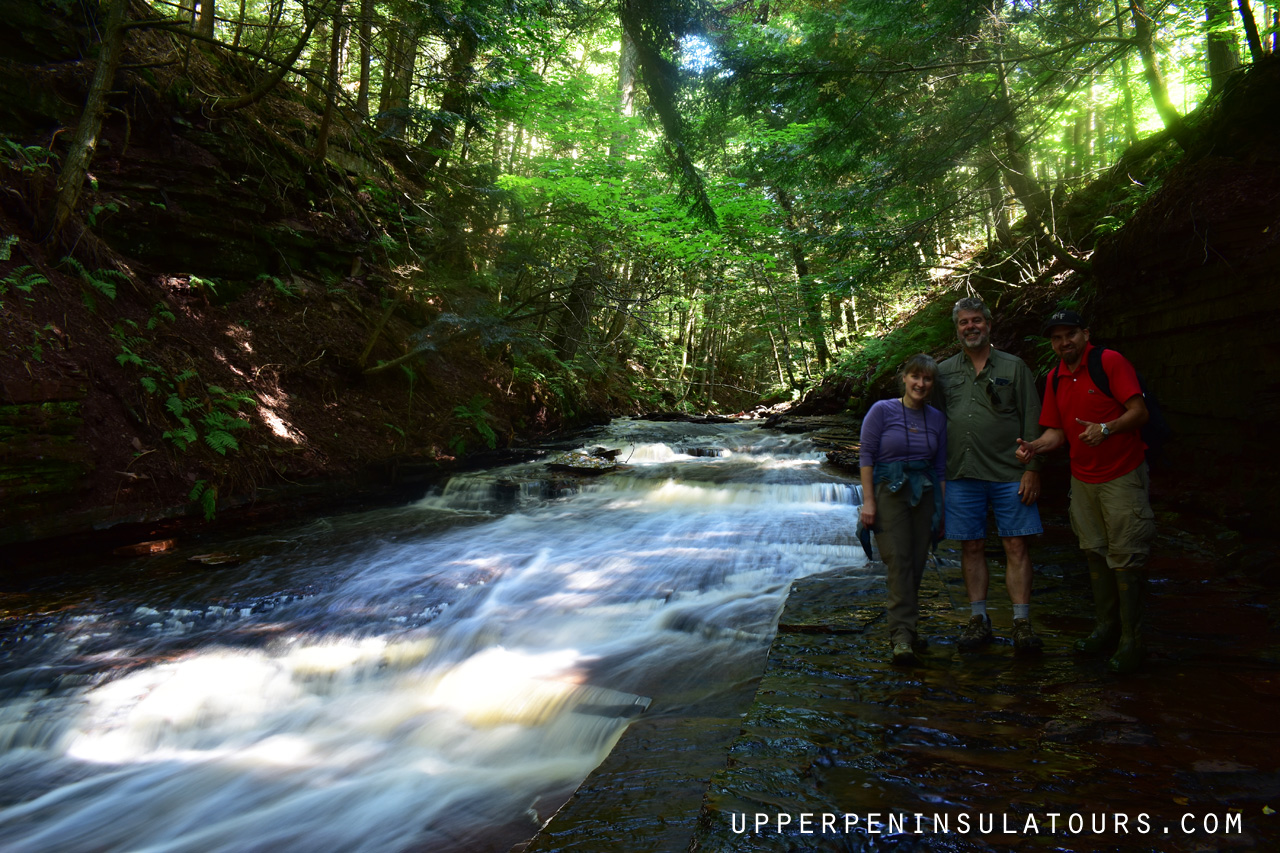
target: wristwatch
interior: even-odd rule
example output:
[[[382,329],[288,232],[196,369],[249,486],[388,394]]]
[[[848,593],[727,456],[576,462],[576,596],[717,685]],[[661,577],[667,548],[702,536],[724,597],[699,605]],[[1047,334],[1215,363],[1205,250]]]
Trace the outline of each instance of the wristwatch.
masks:
[[[1106,437],[1110,435],[1111,431],[1107,423],[1100,424],[1101,432],[1102,436]]]

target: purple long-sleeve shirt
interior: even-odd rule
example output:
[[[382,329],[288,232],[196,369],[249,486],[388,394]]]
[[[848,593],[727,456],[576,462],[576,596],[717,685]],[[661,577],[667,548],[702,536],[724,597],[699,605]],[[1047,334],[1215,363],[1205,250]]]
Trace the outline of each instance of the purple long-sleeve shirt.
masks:
[[[873,405],[863,421],[861,430],[860,465],[865,466],[902,461],[932,460],[937,483],[945,481],[947,439],[946,418],[941,411],[927,404],[922,410],[907,409],[899,399],[878,401]]]

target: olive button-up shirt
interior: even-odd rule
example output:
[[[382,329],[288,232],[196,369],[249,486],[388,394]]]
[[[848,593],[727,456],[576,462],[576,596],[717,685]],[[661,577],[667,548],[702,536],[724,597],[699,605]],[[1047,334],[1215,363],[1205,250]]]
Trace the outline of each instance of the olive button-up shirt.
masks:
[[[1017,438],[1031,441],[1040,436],[1040,402],[1032,372],[1020,358],[992,348],[983,371],[975,374],[973,363],[964,350],[941,362],[933,402],[946,413],[948,426],[947,480],[970,478],[995,482],[1011,482],[1019,480],[1025,470],[1039,471],[1043,459],[1038,456],[1025,466],[1016,460]]]

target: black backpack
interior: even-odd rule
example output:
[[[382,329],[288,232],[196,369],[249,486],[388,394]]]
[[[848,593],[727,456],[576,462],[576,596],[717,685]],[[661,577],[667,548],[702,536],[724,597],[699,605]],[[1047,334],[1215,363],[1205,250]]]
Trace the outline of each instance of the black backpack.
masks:
[[[1141,436],[1147,447],[1147,454],[1149,462],[1160,455],[1165,445],[1172,436],[1172,431],[1164,415],[1159,401],[1148,389],[1142,374],[1138,371],[1137,376],[1149,417],[1148,422],[1141,428]],[[1096,345],[1090,349],[1087,358],[1087,365],[1091,379],[1101,392],[1114,399],[1109,380],[1102,366],[1102,353],[1108,348]],[[1061,361],[1050,374],[1052,391],[1056,395],[1060,378]]]

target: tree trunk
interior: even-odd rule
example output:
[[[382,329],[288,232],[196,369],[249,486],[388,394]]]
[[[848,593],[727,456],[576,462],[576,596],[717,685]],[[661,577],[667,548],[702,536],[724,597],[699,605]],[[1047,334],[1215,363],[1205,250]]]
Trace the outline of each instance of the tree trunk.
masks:
[[[992,37],[998,80],[997,98],[1004,121],[1004,137],[1006,160],[1001,165],[1004,176],[1015,196],[1023,206],[1029,220],[1037,225],[1053,256],[1073,270],[1088,271],[1089,263],[1076,258],[1062,246],[1052,228],[1052,221],[1047,215],[1051,212],[1050,199],[1034,172],[1034,167],[1027,152],[1027,145],[1019,131],[997,32]]]
[[[561,313],[552,345],[560,361],[569,362],[575,357],[585,339],[594,307],[596,291],[601,275],[601,269],[597,261],[579,268],[564,303],[565,311]]]
[[[214,35],[216,14],[215,9],[215,0],[200,0],[199,15],[195,30],[197,34],[211,39]]]
[[[326,36],[330,35],[329,21],[321,20],[317,26],[315,43],[308,62],[305,83],[305,89],[307,96],[318,100],[325,95],[324,76],[329,53]]]
[[[793,368],[791,350],[791,344],[787,330],[788,321],[775,292],[766,274],[757,272],[757,280],[762,282],[775,307],[777,314],[776,320],[782,339],[785,355],[784,363],[789,381],[789,388],[795,388],[799,386]]]
[[[385,135],[389,135],[387,125],[389,121],[388,112],[391,109],[396,91],[397,70],[401,54],[401,44],[404,34],[399,27],[384,28],[385,44],[383,67],[382,65],[376,124],[379,131]]]
[[[994,228],[996,242],[1001,246],[1007,247],[1012,245],[1012,235],[1001,170],[997,158],[990,156],[990,164],[986,167],[987,179],[985,189],[987,195],[989,216]]]
[[[464,23],[458,31],[456,43],[451,51],[447,86],[437,118],[432,121],[430,132],[423,146],[426,150],[424,162],[428,169],[439,163],[442,167],[446,163],[456,135],[458,123],[464,120],[469,112],[469,92],[468,87],[473,71],[472,66],[478,46],[478,39],[473,29]]]
[[[619,112],[624,119],[634,117],[634,104],[637,84],[638,58],[636,47],[628,32],[624,29],[622,33],[618,80]],[[624,131],[620,130],[612,135],[609,158],[611,162],[616,162],[630,146],[630,138]]]
[[[56,184],[57,196],[48,234],[57,239],[77,206],[99,138],[113,79],[123,51],[124,31],[123,27],[128,0],[108,0],[105,29],[98,56],[95,71],[77,129]]]
[[[1144,71],[1155,107],[1164,124],[1184,152],[1192,147],[1194,140],[1193,135],[1171,100],[1165,80],[1159,67],[1154,45],[1150,18],[1145,8],[1143,0],[1128,0],[1133,19],[1134,39],[1143,61]]]
[[[1255,63],[1260,61],[1265,53],[1249,0],[1237,0],[1238,9],[1250,51],[1251,61]]]
[[[1230,28],[1232,15],[1229,0],[1205,0],[1205,11],[1207,31],[1206,45],[1207,65],[1211,94],[1219,92],[1231,73],[1239,67],[1236,37]]]
[[[278,34],[283,13],[283,0],[272,0],[269,9],[269,18],[262,50],[263,56],[270,56],[274,47],[276,38]]]
[[[233,40],[233,47],[239,47],[241,43],[246,20],[246,4],[247,0],[240,0],[237,16],[235,33]]]
[[[323,162],[327,154],[327,146],[337,99],[337,93],[340,86],[340,61],[343,29],[342,12],[342,0],[335,0],[332,23],[333,30],[330,46],[330,54],[326,84],[327,93],[325,109],[317,135],[317,141],[312,157],[318,162]]]
[[[1048,202],[1047,194],[1036,180],[1033,166],[1028,153],[1028,145],[1018,130],[1017,115],[1009,85],[1003,55],[1001,28],[1004,24],[998,19],[1001,4],[997,3],[992,8],[993,22],[987,38],[995,64],[997,75],[996,98],[1002,125],[1004,157],[1000,164],[1004,177],[1028,216],[1034,221],[1043,223]]]
[[[369,113],[369,96],[371,65],[371,57],[372,23],[374,11],[374,0],[360,0],[360,18],[358,31],[359,49],[359,82],[355,107],[358,113],[367,117]]]
[[[1121,80],[1124,106],[1124,124],[1128,145],[1134,145],[1138,140],[1136,125],[1135,108],[1130,79],[1130,72],[1127,51],[1121,55]],[[1117,33],[1122,40],[1126,37],[1122,17],[1122,11],[1119,0],[1113,0]]]
[[[820,294],[812,281],[801,241],[800,229],[795,215],[793,202],[785,191],[774,187],[774,195],[784,213],[784,224],[792,235],[788,243],[796,273],[798,286],[805,311],[805,330],[813,342],[819,369],[825,371],[831,357],[825,338],[825,328]]]
[[[383,73],[383,83],[379,106],[378,129],[385,137],[403,137],[408,128],[408,112],[411,104],[412,88],[420,33],[416,25],[407,24],[402,28],[394,29],[388,37],[387,63]]]

